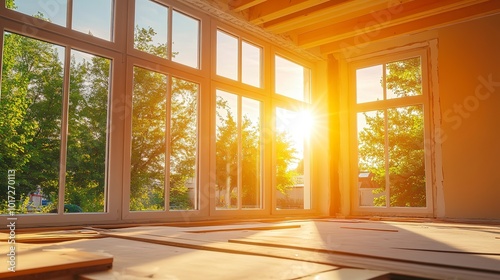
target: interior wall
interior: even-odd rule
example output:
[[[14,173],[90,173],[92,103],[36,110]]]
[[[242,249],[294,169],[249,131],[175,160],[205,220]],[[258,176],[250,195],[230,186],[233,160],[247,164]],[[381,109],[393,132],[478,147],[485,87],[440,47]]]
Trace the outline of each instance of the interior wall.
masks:
[[[442,119],[442,159],[444,180],[443,185],[445,218],[464,219],[500,219],[500,205],[498,201],[500,196],[500,127],[500,28],[500,15],[496,15],[439,29],[439,90]]]

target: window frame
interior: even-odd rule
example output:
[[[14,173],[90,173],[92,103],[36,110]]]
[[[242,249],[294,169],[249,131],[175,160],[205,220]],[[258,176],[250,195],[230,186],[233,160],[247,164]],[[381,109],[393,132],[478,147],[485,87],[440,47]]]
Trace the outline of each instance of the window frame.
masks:
[[[276,210],[273,180],[273,149],[274,110],[275,106],[288,107],[302,102],[274,94],[274,57],[275,53],[309,69],[311,80],[310,102],[314,99],[312,88],[316,64],[293,53],[272,45],[272,43],[245,32],[244,30],[222,22],[215,17],[174,0],[152,0],[155,2],[169,7],[169,15],[176,11],[199,20],[199,69],[194,68],[134,49],[135,0],[113,1],[113,40],[109,41],[88,35],[72,29],[54,24],[5,8],[5,0],[0,0],[0,29],[60,45],[64,47],[111,59],[112,63],[110,93],[109,97],[107,184],[106,197],[107,213],[95,213],[44,215],[22,215],[23,223],[29,226],[68,225],[89,223],[98,224],[111,224],[123,222],[175,222],[220,219],[235,217],[256,218],[311,214],[317,213],[317,194],[321,188],[314,185],[321,180],[311,165],[311,210]],[[168,206],[165,211],[151,212],[129,212],[130,179],[131,119],[133,80],[133,66],[142,67],[181,79],[193,82],[198,84],[198,178],[199,206],[197,210],[181,210],[169,211]],[[215,171],[214,161],[215,151],[214,128],[215,88],[260,101],[261,103],[262,125],[262,208],[225,211],[215,210],[215,181],[210,174]],[[251,86],[240,81],[235,81],[216,75],[216,65],[212,62],[216,52],[216,33],[218,28],[238,37],[240,53],[239,63],[240,73],[242,65],[241,54],[242,42],[261,48],[260,87]],[[0,52],[3,45],[3,39],[0,39]],[[117,32],[118,28],[125,30],[127,32]],[[172,28],[170,15],[169,29]],[[311,163],[315,160],[311,154]]]
[[[314,113],[316,110],[321,110],[320,105],[313,103],[314,97],[314,92],[318,90],[314,85],[314,78],[317,70],[312,62],[302,59],[287,51],[276,47],[272,47],[269,63],[272,70],[270,80],[271,90],[270,94],[271,100],[271,113],[270,126],[273,132],[272,137],[272,143],[271,147],[272,157],[271,165],[276,167],[276,149],[275,144],[276,108],[279,107],[287,110],[294,111],[306,110]],[[277,93],[275,89],[275,56],[279,56],[303,67],[309,70],[309,88],[308,97],[304,96],[304,101],[299,100]],[[291,215],[304,214],[313,215],[319,212],[319,194],[321,193],[320,180],[318,177],[318,167],[314,162],[319,159],[320,152],[318,147],[312,144],[316,140],[310,137],[308,145],[309,147],[309,171],[310,209],[277,209],[276,183],[275,179],[276,173],[275,167],[270,171],[272,175],[271,190],[272,194],[271,215]],[[319,117],[315,121],[319,121]]]
[[[271,68],[270,56],[272,52],[270,44],[244,32],[217,20],[213,19],[211,29],[211,46],[212,50],[210,54],[213,59],[211,67],[211,77],[212,81],[223,83],[249,91],[254,92],[258,92],[264,95],[269,95],[270,85],[270,79],[265,75],[270,75],[272,73]],[[217,49],[217,32],[219,30],[227,34],[235,37],[238,41],[238,69],[237,80],[235,80],[222,76],[217,75],[217,67],[216,63]],[[256,87],[242,82],[242,41],[261,49],[260,74],[261,76],[260,87]]]
[[[191,73],[197,73],[201,76],[206,76],[208,67],[210,63],[210,57],[204,49],[203,43],[210,35],[208,32],[210,19],[208,16],[194,10],[182,4],[172,0],[148,0],[168,8],[168,20],[167,33],[168,47],[167,58],[162,58],[136,49],[134,45],[135,29],[135,0],[128,0],[128,17],[124,20],[128,19],[127,31],[126,54],[128,55],[157,63],[157,64],[179,69]],[[199,48],[198,50],[199,54],[198,68],[194,68],[174,61],[171,59],[172,31],[172,15],[174,10],[199,21],[199,32],[198,36]]]
[[[198,77],[198,76],[164,66],[158,66],[156,63],[136,58],[130,58],[127,63],[127,70],[126,87],[127,97],[126,116],[132,116],[133,72],[133,68],[138,67],[166,75],[168,82],[168,88],[165,90],[168,103],[171,93],[172,77],[192,82],[198,84],[198,102],[197,106],[198,114],[197,120],[198,124],[197,159],[196,175],[197,179],[197,195],[198,205],[197,209],[189,210],[170,210],[168,206],[169,204],[169,191],[166,182],[164,187],[165,199],[165,209],[156,211],[130,211],[130,183],[131,155],[132,117],[126,117],[125,131],[124,135],[126,136],[124,151],[129,151],[124,153],[123,168],[124,186],[122,199],[123,211],[123,220],[136,221],[147,219],[158,220],[178,220],[195,219],[208,215],[208,204],[203,198],[208,191],[207,187],[208,185],[206,175],[207,171],[206,157],[200,153],[204,146],[200,139],[204,139],[203,135],[206,135],[206,122],[200,118],[204,113],[207,101],[204,97],[207,86],[207,81]],[[167,103],[167,122],[170,122],[170,105]],[[171,148],[167,148],[168,153],[165,157],[169,158]],[[166,136],[171,135],[167,132]]]
[[[216,194],[215,177],[211,175],[210,182],[210,216],[215,217],[227,217],[236,216],[253,217],[255,218],[269,215],[270,190],[268,182],[270,182],[269,163],[270,155],[268,145],[266,145],[267,139],[265,139],[268,128],[265,121],[268,117],[269,106],[266,97],[253,92],[249,92],[235,86],[217,82],[212,82],[211,89],[211,101],[213,105],[210,112],[211,120],[211,138],[215,139],[210,144],[210,153],[211,157],[210,164],[210,169],[215,175],[216,169],[216,113],[216,91],[221,90],[235,95],[239,98],[249,98],[261,102],[261,115],[262,119],[261,124],[261,195],[261,208],[220,209],[216,208]]]
[[[431,81],[430,76],[434,70],[429,57],[430,50],[426,45],[404,50],[396,50],[392,52],[381,54],[372,54],[365,57],[357,58],[350,61],[348,66],[349,100],[349,107],[350,141],[352,144],[350,151],[350,171],[351,200],[350,198],[351,212],[354,215],[386,215],[419,216],[433,217],[434,213],[434,208],[435,170],[433,167],[435,162],[434,149],[434,138],[435,124],[433,118],[432,111],[433,97],[431,93]],[[366,112],[370,111],[404,107],[414,105],[422,105],[424,117],[424,150],[426,181],[426,207],[396,207],[388,205],[384,206],[360,206],[360,190],[358,186],[358,143],[357,114],[361,112]],[[422,95],[404,97],[400,98],[385,98],[381,100],[359,103],[357,103],[356,96],[356,70],[371,66],[388,64],[389,63],[408,59],[420,56],[421,61],[422,81]],[[383,145],[387,148],[387,142]]]
[[[0,40],[0,50],[3,54],[4,32],[9,32],[35,39],[59,45],[65,48],[63,99],[61,117],[61,164],[66,162],[66,157],[68,130],[69,86],[69,78],[70,56],[71,50],[75,50],[109,59],[111,60],[110,85],[108,96],[107,145],[106,151],[105,198],[105,212],[66,213],[62,212],[64,201],[60,198],[64,197],[65,190],[64,186],[59,186],[58,213],[44,214],[20,214],[16,217],[24,223],[33,226],[45,226],[49,224],[69,224],[82,223],[90,221],[101,222],[107,222],[115,220],[119,217],[119,208],[120,206],[119,197],[108,195],[111,193],[121,193],[121,176],[119,177],[114,166],[121,165],[120,161],[121,147],[119,140],[122,126],[119,120],[120,109],[113,105],[119,100],[119,96],[118,92],[123,89],[122,85],[117,82],[120,75],[123,71],[118,64],[121,59],[121,54],[106,48],[100,48],[91,43],[87,43],[42,29],[38,29],[32,34],[26,31],[26,26],[21,26],[12,21],[0,18],[0,30],[2,33]],[[59,182],[65,182],[61,178],[63,171],[59,170],[60,177]],[[4,7],[1,9],[9,10]]]

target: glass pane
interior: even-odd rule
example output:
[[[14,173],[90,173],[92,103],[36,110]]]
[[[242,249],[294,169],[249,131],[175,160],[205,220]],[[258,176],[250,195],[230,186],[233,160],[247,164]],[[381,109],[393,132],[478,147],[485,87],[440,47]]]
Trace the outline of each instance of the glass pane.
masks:
[[[275,92],[282,95],[301,101],[308,101],[309,96],[310,71],[302,66],[279,56],[275,56]]]
[[[261,87],[261,55],[262,51],[261,48],[255,46],[244,41],[242,43],[242,82],[256,87]]]
[[[391,109],[387,109],[388,129],[389,172],[390,188],[390,206],[397,207],[426,207],[426,183],[424,145],[424,132],[423,105],[411,106]]]
[[[382,85],[383,81],[383,69],[382,65],[377,65],[375,66],[369,67],[356,70],[356,91],[357,103],[361,103],[375,101],[384,99],[384,93]]]
[[[2,60],[2,73],[0,99],[0,174],[13,175],[12,179],[9,175],[9,186],[15,188],[15,194],[8,198],[7,184],[1,184],[0,204],[6,206],[8,200],[15,204],[16,213],[33,213],[56,212],[59,192],[59,183],[62,105],[63,91],[64,48],[53,44],[10,33],[4,33],[4,40]],[[6,214],[7,210],[0,206],[0,213]]]
[[[219,30],[217,32],[217,42],[216,65],[216,71],[217,75],[225,77],[234,80],[238,80],[238,38],[237,38]]]
[[[66,27],[67,9],[67,0],[53,0],[49,1],[45,0],[15,0],[14,3],[6,0],[6,7],[10,9],[15,10],[24,14],[31,16],[62,26]]]
[[[132,118],[132,150],[131,155],[130,210],[134,211],[151,210],[165,210],[165,203],[166,151],[166,134],[167,124],[166,120],[167,92],[167,76],[159,73],[136,67],[134,67],[134,74],[132,104],[133,109]]]
[[[239,197],[238,182],[239,179],[238,172],[238,99],[237,95],[218,90],[216,92],[216,205],[217,209],[233,209],[238,207],[238,195]]]
[[[261,142],[261,102],[247,98],[242,98],[242,113],[241,136],[241,172],[242,182],[241,189],[242,208],[261,208],[262,194],[262,166],[261,159],[262,155]]]
[[[173,11],[172,20],[172,60],[179,63],[195,68],[199,68],[199,31],[200,21],[176,11]]]
[[[311,118],[306,112],[292,111],[281,108],[276,108],[276,128],[274,144],[275,146],[275,157],[276,171],[275,178],[277,202],[277,209],[310,209],[310,191],[308,163],[309,162],[308,153],[308,143],[307,139],[311,125]]]
[[[164,58],[167,58],[168,42],[167,36],[168,16],[168,8],[148,0],[136,0],[135,11],[135,24],[134,47],[139,50]]]
[[[72,58],[70,68],[69,126],[68,131],[65,195],[65,207],[72,211],[93,212],[105,212],[106,167],[107,127],[107,120],[110,73],[110,60],[78,51],[72,50],[71,54]]]
[[[407,59],[386,64],[386,76],[387,98],[397,98],[409,96],[422,95],[422,77],[420,57]]]
[[[359,198],[360,206],[386,206],[386,195],[385,191],[386,181],[385,138],[385,119],[384,110],[376,111],[362,112],[357,114],[358,150],[358,185],[360,197]]]
[[[113,1],[111,0],[73,0],[72,24],[72,28],[77,31],[110,41],[112,37]]]
[[[171,114],[170,139],[170,147],[171,151],[170,160],[170,210],[188,210],[197,209],[197,197],[198,193],[197,176],[196,168],[197,164],[198,120],[197,122],[198,110],[198,92],[199,88],[198,84],[182,80],[183,79],[172,78]]]

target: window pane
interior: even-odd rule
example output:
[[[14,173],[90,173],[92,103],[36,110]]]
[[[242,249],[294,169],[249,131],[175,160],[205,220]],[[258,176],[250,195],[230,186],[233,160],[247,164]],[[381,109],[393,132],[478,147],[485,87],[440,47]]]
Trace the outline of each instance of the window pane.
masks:
[[[385,188],[386,184],[385,135],[385,118],[384,111],[376,111],[362,112],[357,114],[358,150],[358,185],[360,197],[360,206],[386,206],[386,197]]]
[[[386,64],[386,75],[387,97],[389,99],[410,96],[422,95],[422,78],[420,57],[413,58]]]
[[[242,82],[256,87],[261,87],[261,55],[262,51],[261,48],[255,46],[244,41],[242,43]]]
[[[424,132],[423,105],[412,106],[389,109],[387,110],[388,128],[389,173],[390,187],[390,206],[395,207],[426,207],[426,181],[425,166],[424,143]]]
[[[73,0],[72,28],[77,31],[107,40],[111,40],[112,38],[113,1],[111,0]]]
[[[309,95],[309,83],[310,71],[302,66],[283,58],[279,56],[275,56],[275,92],[282,95],[301,101],[308,101]]]
[[[276,108],[276,129],[274,145],[275,145],[275,154],[276,172],[275,177],[277,204],[277,209],[310,209],[310,194],[309,173],[308,164],[309,166],[307,135],[308,137],[308,128],[311,124],[310,119],[305,112],[292,111],[281,108]]]
[[[166,150],[166,131],[167,125],[166,121],[167,79],[165,75],[137,67],[134,67],[134,79],[132,103],[133,108],[132,119],[132,139],[130,197],[130,210],[134,211],[149,210],[164,210],[165,202]]]
[[[66,181],[65,188],[65,204],[69,207],[86,212],[105,212],[106,165],[107,129],[107,120],[110,72],[110,60],[78,51],[71,50],[72,57],[70,69],[69,127],[68,131]]]
[[[237,38],[219,30],[217,32],[217,43],[216,66],[216,71],[217,75],[225,77],[234,80],[238,80],[238,38]]]
[[[262,166],[261,159],[262,155],[261,142],[261,102],[247,98],[242,98],[242,113],[241,136],[241,174],[242,180],[241,184],[242,208],[261,208],[262,194]]]
[[[61,136],[61,125],[63,90],[64,48],[53,44],[10,33],[4,33],[4,40],[2,60],[2,74],[0,98],[0,174],[8,174],[8,170],[12,170],[16,174],[12,185],[15,189],[16,213],[44,213],[57,211],[57,206],[59,191],[60,154]],[[0,196],[0,203],[7,206],[7,184],[2,184],[2,191],[4,195]],[[0,207],[4,212],[6,208]]]
[[[199,68],[199,31],[200,21],[176,11],[173,11],[172,20],[172,61],[180,63],[195,68]]]
[[[238,184],[239,177],[238,172],[238,101],[238,97],[233,94],[217,90],[216,95],[216,207],[219,209],[230,209],[235,208],[239,205],[237,200],[239,195]]]
[[[377,65],[375,66],[369,67],[356,70],[356,93],[357,103],[361,103],[375,101],[384,99],[384,93],[382,84],[383,82],[383,69],[382,65]]]
[[[170,143],[171,154],[170,159],[170,210],[188,210],[197,209],[197,197],[198,193],[197,174],[197,157],[198,123],[197,119],[198,111],[198,84],[182,80],[183,79],[172,78],[171,114]]]
[[[148,0],[136,0],[135,15],[135,24],[134,47],[139,50],[164,58],[167,58],[168,41],[167,37],[168,15],[168,8]]]
[[[67,0],[53,0],[49,1],[43,0],[15,0],[13,5],[9,7],[9,3],[6,3],[6,7],[10,9],[15,10],[22,13],[27,15],[36,17],[43,20],[59,25],[66,27],[67,9]]]

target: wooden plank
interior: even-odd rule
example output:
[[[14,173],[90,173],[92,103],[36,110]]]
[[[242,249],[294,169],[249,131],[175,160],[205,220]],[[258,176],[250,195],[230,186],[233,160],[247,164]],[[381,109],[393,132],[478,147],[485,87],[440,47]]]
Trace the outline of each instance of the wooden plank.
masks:
[[[386,280],[395,279],[395,277],[391,277],[391,275],[384,271],[366,270],[358,269],[346,268],[344,269],[334,270],[313,275],[300,279],[303,280],[316,280],[320,279],[337,280],[342,280],[346,279],[353,280],[369,280],[367,279],[376,280]],[[403,276],[402,279],[406,279]]]
[[[387,245],[391,243],[394,234],[402,234],[384,232],[356,231],[355,235],[352,231],[339,228],[343,223],[319,222],[300,222],[301,227],[296,229],[286,229],[273,231],[253,232],[244,231],[236,232],[232,231],[212,232],[201,234],[187,233],[178,228],[176,233],[172,228],[162,230],[158,227],[152,232],[148,231],[154,227],[114,230],[106,232],[109,236],[138,241],[190,249],[249,255],[264,256],[297,260],[314,263],[330,264],[334,266],[346,266],[385,271],[405,275],[438,279],[449,278],[456,275],[461,275],[465,278],[474,279],[495,279],[499,272],[490,272],[478,269],[463,268],[451,265],[430,264],[420,260],[427,260],[430,252],[411,252],[412,257],[417,261],[409,261],[399,257],[402,252]],[[270,236],[274,238],[273,242],[266,241],[266,244],[251,244],[227,243],[227,235],[248,238]],[[395,226],[382,223],[368,222],[370,228],[389,228]],[[334,247],[329,250],[317,249],[326,243]],[[377,251],[383,251],[388,250],[384,257],[377,256]],[[489,265],[498,264],[498,259],[492,258]],[[410,235],[401,235],[399,242]],[[440,256],[447,259],[450,254],[445,254]],[[376,247],[377,241],[385,246]],[[352,243],[343,244],[336,241]],[[99,242],[103,239],[99,239],[92,242]],[[392,238],[387,238],[388,234]],[[411,238],[407,242],[412,242]],[[294,247],[290,245],[298,245]]]
[[[253,7],[249,9],[249,14],[248,21],[254,24],[260,24],[294,13],[329,1],[327,0],[273,0],[258,5]]]
[[[361,224],[358,229],[366,228],[371,230],[357,230],[353,232],[351,225],[345,225],[341,223],[317,222],[315,223],[303,223],[301,228],[280,235],[279,232],[262,232],[242,238],[228,240],[233,243],[313,251],[328,253],[350,254],[367,257],[385,259],[394,261],[418,263],[433,266],[440,266],[485,271],[489,273],[500,273],[500,269],[498,265],[500,258],[498,242],[494,238],[497,232],[486,232],[478,230],[462,230],[454,228],[443,229],[421,224],[403,225],[396,223],[373,222]]]
[[[305,33],[299,34],[298,39],[298,46],[305,48],[309,48],[322,45],[333,41],[355,36],[361,33],[376,33],[381,29],[414,21],[457,9],[478,4],[478,1],[470,0],[463,0],[459,1],[453,0],[444,0],[440,1],[428,0],[422,0],[418,1],[413,1],[390,7],[341,22],[333,24]]]
[[[375,10],[382,10],[383,8],[387,8],[389,0],[354,1],[351,0],[347,1],[330,1],[299,12],[297,13],[264,23],[263,26],[266,30],[276,33],[283,33],[291,31],[295,29],[301,29],[306,28],[310,31],[329,25],[347,20],[356,17],[367,14]],[[306,30],[301,33],[307,32]]]
[[[270,226],[264,227],[260,226],[246,227],[237,227],[225,228],[219,229],[221,228],[205,229],[191,230],[187,230],[184,232],[191,233],[203,233],[214,232],[231,231],[252,230],[256,231],[271,230],[289,229],[294,228],[299,228],[302,226],[298,225],[277,225],[275,226]]]
[[[98,231],[82,229],[77,230],[65,230],[46,232],[44,231],[40,232],[36,232],[16,233],[16,241],[24,243],[49,243],[60,242],[78,239],[87,238],[101,238]],[[9,238],[7,234],[0,234],[0,241],[6,242]]]
[[[317,274],[338,268],[339,267],[322,264],[308,263],[295,260],[291,260],[262,256],[251,256],[243,254],[230,254],[222,252],[184,248],[113,238],[86,240],[67,242],[56,245],[71,248],[84,248],[89,251],[102,250],[115,256],[115,262],[111,271],[95,273],[88,273],[80,275],[80,279],[104,280],[119,279],[191,279],[215,280],[224,279],[297,279],[313,274]]]
[[[15,253],[15,265],[13,273],[6,264],[0,267],[0,278],[17,279],[53,279],[57,277],[64,276],[77,275],[84,272],[91,272],[107,270],[111,268],[113,263],[113,257],[108,254],[86,252],[74,249],[48,249],[44,246],[28,244],[17,243]],[[3,244],[0,248],[2,252],[8,252],[8,246]]]
[[[324,44],[319,47],[322,54],[328,54],[342,51],[345,55],[349,57],[357,53],[367,44],[388,38],[424,31],[462,22],[476,18],[500,13],[500,1],[480,2],[479,4],[450,11],[407,22],[402,22],[398,24],[384,25],[380,25],[380,28],[373,29],[371,28],[365,28],[365,25],[358,25],[361,27],[358,32],[345,32],[342,36],[332,37],[328,40],[322,40]],[[319,40],[312,45],[318,45]]]
[[[233,1],[229,1],[228,6],[235,12],[239,12],[247,9],[259,4],[266,2],[268,0],[231,0]]]

